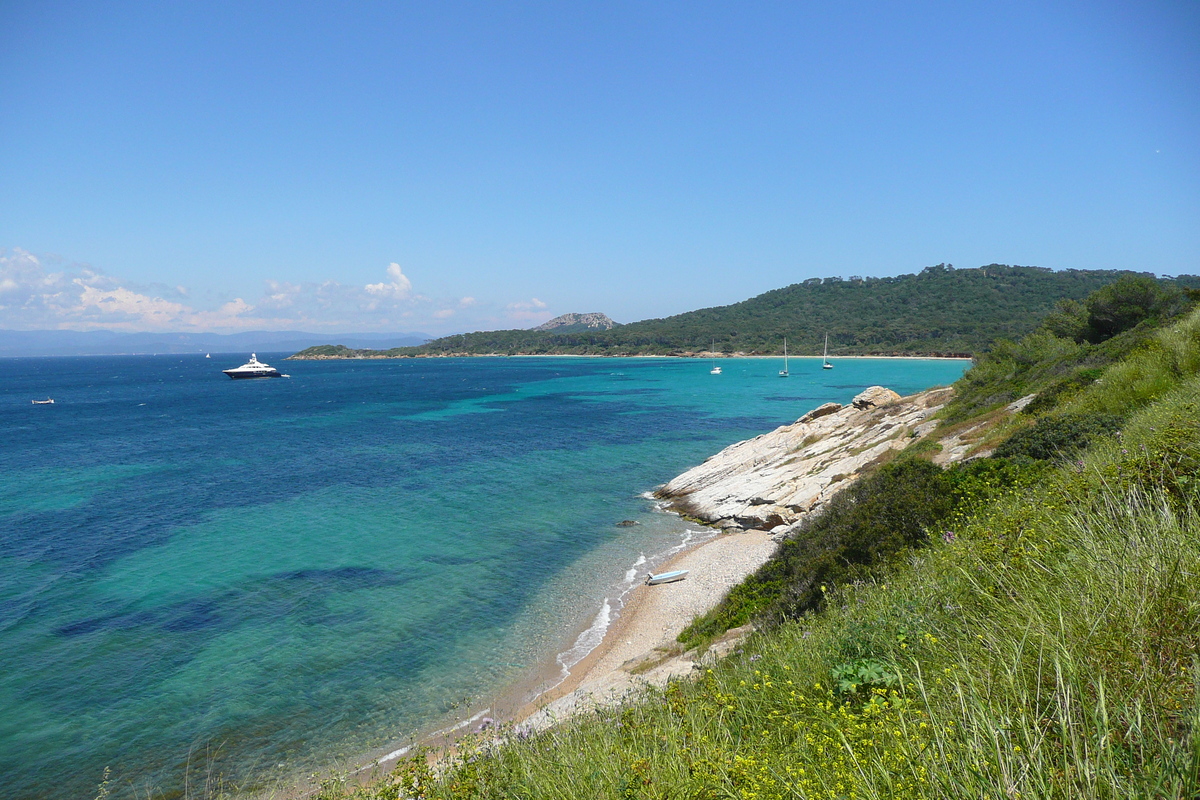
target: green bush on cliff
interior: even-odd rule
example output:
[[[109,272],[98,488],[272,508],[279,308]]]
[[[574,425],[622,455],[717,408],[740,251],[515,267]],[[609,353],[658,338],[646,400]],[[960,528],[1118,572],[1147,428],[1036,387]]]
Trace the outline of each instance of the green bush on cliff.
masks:
[[[1154,349],[1161,340],[1159,331],[1185,317],[1200,296],[1200,292],[1177,286],[1165,286],[1144,276],[1127,276],[1091,294],[1081,302],[1064,301],[1029,334],[1017,341],[999,340],[988,351],[977,356],[975,363],[955,385],[956,395],[943,416],[950,422],[961,421],[1029,394],[1036,395],[1025,409],[1032,414],[1046,413],[1094,382],[1105,368],[1145,348]]]
[[[1060,460],[1069,458],[1085,447],[1098,436],[1112,434],[1119,430],[1123,420],[1122,416],[1113,414],[1066,414],[1066,415],[1039,418],[1034,427],[1018,431],[996,449],[994,455],[999,458],[1018,458],[1023,457],[1041,460]]]

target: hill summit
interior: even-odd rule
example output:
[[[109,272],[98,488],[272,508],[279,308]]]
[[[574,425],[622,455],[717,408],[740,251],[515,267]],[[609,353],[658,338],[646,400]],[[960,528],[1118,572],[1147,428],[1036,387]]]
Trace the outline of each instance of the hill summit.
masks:
[[[591,313],[569,313],[561,315],[532,329],[536,331],[553,331],[557,333],[567,333],[597,330],[610,330],[617,324],[603,313]]]

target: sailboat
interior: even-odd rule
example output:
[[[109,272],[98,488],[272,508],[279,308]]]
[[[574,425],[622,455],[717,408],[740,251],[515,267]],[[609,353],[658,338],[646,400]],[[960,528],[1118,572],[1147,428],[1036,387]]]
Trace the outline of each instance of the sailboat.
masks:
[[[833,365],[829,363],[827,358],[828,348],[828,334],[826,333],[825,337],[825,341],[823,359],[823,369],[832,369]]]
[[[712,367],[709,374],[718,375],[722,373],[721,367],[716,365],[715,360],[715,338],[712,345]]]
[[[786,336],[784,339],[784,357],[785,361],[783,370],[779,371],[779,376],[785,378],[789,376],[788,365],[788,359],[786,341]]]

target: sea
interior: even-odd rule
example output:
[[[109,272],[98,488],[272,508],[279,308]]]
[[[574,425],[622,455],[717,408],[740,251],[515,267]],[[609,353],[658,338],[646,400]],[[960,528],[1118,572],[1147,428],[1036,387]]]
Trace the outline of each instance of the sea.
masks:
[[[956,380],[969,363],[961,360],[841,359],[828,371],[814,358],[791,358],[789,378],[780,379],[781,358],[722,359],[720,376],[697,359],[544,357],[289,361],[279,353],[259,355],[290,377],[233,382],[220,373],[245,361],[245,354],[73,357],[0,359],[0,798],[93,798],[107,775],[109,798],[181,797],[207,782],[260,790],[352,768],[433,732],[496,713],[495,698],[536,674],[547,689],[600,640],[630,588],[679,548],[716,534],[659,509],[649,492],[725,446],[785,424],[824,402],[845,402],[876,383],[906,394]]]

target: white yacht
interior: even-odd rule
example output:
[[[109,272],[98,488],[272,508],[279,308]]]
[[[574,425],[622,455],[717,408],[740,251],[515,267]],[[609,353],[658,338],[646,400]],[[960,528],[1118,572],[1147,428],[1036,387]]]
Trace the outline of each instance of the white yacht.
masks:
[[[228,375],[231,379],[283,377],[277,369],[273,368],[266,364],[258,361],[255,354],[252,353],[250,361],[243,365],[233,369],[223,370],[224,374]]]

